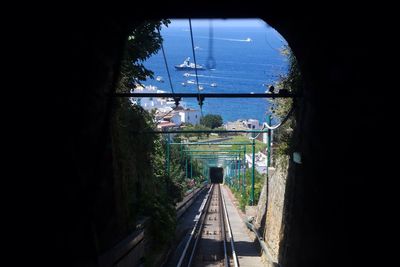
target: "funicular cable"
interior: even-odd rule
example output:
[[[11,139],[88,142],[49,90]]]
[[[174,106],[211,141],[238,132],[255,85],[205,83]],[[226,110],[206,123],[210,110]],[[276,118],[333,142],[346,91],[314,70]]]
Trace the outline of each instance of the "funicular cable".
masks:
[[[172,94],[175,95],[175,94],[169,69],[168,65],[164,48],[163,43],[162,41],[161,44],[161,48],[166,69],[168,77],[171,90]],[[162,116],[159,120],[159,121],[163,119],[173,111],[179,106],[179,102],[181,99],[180,97],[176,97],[174,96],[173,98],[175,102],[175,108],[174,108]],[[157,28],[158,33],[160,36],[161,38],[161,33],[159,29]]]
[[[189,17],[189,23],[191,40],[192,50],[194,62],[195,71],[196,81],[198,93],[198,103],[200,107],[201,115],[201,117],[203,117],[203,113],[202,109],[203,103],[203,99],[200,93],[198,77],[197,70],[197,65],[195,53],[193,35],[191,19]]]

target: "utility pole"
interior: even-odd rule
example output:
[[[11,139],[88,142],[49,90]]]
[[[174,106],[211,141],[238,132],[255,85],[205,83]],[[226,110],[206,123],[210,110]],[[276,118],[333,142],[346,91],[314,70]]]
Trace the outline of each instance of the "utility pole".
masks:
[[[166,153],[167,152],[166,154],[167,172],[168,178],[170,175],[170,134],[168,134]]]
[[[252,146],[252,178],[251,196],[250,201],[251,199],[251,204],[253,207],[254,203],[254,194],[255,176],[255,140],[254,135],[253,133]]]
[[[246,160],[246,144],[244,147],[244,164],[243,173],[242,188],[242,193],[243,197],[245,193],[246,179],[245,181],[246,177],[246,167],[247,169],[246,163],[247,165]]]
[[[268,178],[269,172],[269,168],[271,164],[271,136],[272,130],[270,129],[268,129],[267,136],[267,165],[266,163],[267,168],[266,173]],[[270,114],[267,118],[267,124],[270,125],[271,125],[271,116]]]

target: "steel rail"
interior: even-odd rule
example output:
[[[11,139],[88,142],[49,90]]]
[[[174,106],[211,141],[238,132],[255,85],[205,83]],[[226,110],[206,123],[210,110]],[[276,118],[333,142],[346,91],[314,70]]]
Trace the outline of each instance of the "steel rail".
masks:
[[[194,227],[193,228],[189,238],[185,245],[185,247],[180,258],[178,262],[177,267],[180,267],[185,259],[188,248],[191,242],[193,237],[195,234],[198,227],[198,224],[200,221],[201,216],[204,214],[204,210],[206,210],[208,209],[208,205],[210,202],[212,193],[211,195],[212,190],[213,192],[214,185],[212,185],[209,190],[207,194],[206,200],[202,206],[202,207],[199,214],[199,220],[197,220]],[[205,215],[202,221],[201,219],[201,225],[204,221],[205,216],[206,217]]]
[[[220,209],[220,220],[223,236],[224,257],[225,266],[228,267],[229,267],[229,258],[227,252],[227,247],[226,243],[227,243],[226,229],[225,227],[228,222],[225,219],[225,209],[223,209],[222,206],[223,208],[222,194],[221,187],[222,186],[218,185],[219,193],[219,198],[220,206],[222,209]]]
[[[203,218],[199,227],[198,234],[195,240],[189,260],[187,266],[190,267],[192,263],[193,257],[194,257],[198,242],[201,236],[201,233],[203,229],[205,220],[206,220],[207,214],[205,214]],[[213,196],[215,188],[214,184],[213,187],[212,193],[210,197],[210,201],[209,201],[207,206],[206,213],[208,213],[209,206],[211,202],[211,199]]]
[[[226,208],[226,205],[224,197],[222,193],[222,189],[220,187],[222,201],[223,203],[223,208],[225,216],[225,219],[227,223],[228,232],[230,239],[232,254],[232,255],[234,262],[234,266],[237,267],[239,266],[237,257],[234,245],[234,241],[231,226],[230,228],[230,223]]]

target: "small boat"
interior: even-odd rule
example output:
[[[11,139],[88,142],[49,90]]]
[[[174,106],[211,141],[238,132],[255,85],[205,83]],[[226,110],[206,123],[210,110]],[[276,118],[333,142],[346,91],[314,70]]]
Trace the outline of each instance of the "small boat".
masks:
[[[181,83],[182,86],[186,86],[186,83],[184,82]]]
[[[163,78],[161,76],[157,76],[156,79],[158,82],[164,82]]]
[[[244,41],[249,42],[253,41],[252,40],[251,38],[248,38]]]
[[[188,77],[190,76],[190,73],[184,73],[183,76]]]
[[[190,57],[187,57],[182,64],[178,65],[175,65],[175,68],[178,70],[195,70],[193,69],[201,70],[205,70],[205,67],[202,66],[197,64],[192,63],[188,62],[190,61]]]
[[[216,87],[218,85],[215,83],[211,83],[211,87]]]
[[[204,89],[205,88],[201,85],[200,84],[198,88],[200,91]]]
[[[195,84],[195,81],[193,80],[189,80],[188,79],[187,84]]]

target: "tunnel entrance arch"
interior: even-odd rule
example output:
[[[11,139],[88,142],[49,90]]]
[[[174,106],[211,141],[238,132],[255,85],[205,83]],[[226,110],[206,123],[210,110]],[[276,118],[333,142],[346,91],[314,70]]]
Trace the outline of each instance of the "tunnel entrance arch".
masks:
[[[327,84],[331,93],[339,85],[343,85],[343,88],[350,88],[343,82],[350,78],[344,75],[338,80],[333,80],[336,82],[335,86],[329,85],[330,79],[326,73],[329,73],[330,67],[320,58],[324,55],[331,55],[329,51],[338,51],[349,54],[345,49],[331,47],[330,44],[339,44],[334,38],[330,38],[326,32],[330,31],[336,33],[335,28],[331,27],[328,30],[320,28],[311,22],[312,14],[309,19],[302,15],[303,20],[296,20],[292,15],[286,15],[282,12],[275,14],[270,13],[266,10],[263,16],[267,17],[270,16],[279,30],[292,41],[293,47],[299,59],[300,64],[304,67],[302,70],[305,75],[308,86],[307,92],[311,95],[311,100],[299,111],[295,114],[303,119],[307,118],[307,123],[302,123],[299,129],[302,129],[303,136],[297,140],[298,144],[297,149],[303,152],[303,165],[293,165],[294,173],[299,177],[297,187],[297,194],[294,198],[298,200],[291,209],[293,211],[294,222],[301,222],[310,226],[306,229],[296,225],[291,229],[293,236],[298,236],[298,239],[294,238],[289,238],[289,243],[294,244],[295,247],[288,251],[286,255],[292,255],[293,260],[303,258],[307,255],[312,259],[311,255],[325,255],[327,254],[313,253],[310,252],[327,251],[325,248],[331,246],[326,243],[322,237],[331,236],[319,227],[311,228],[318,224],[332,229],[332,223],[327,223],[328,215],[323,212],[319,205],[326,204],[334,210],[338,207],[333,203],[333,189],[326,188],[337,188],[334,184],[330,184],[324,180],[318,178],[322,177],[321,170],[325,170],[329,164],[317,158],[317,155],[330,158],[326,151],[333,146],[325,140],[333,136],[328,134],[328,125],[324,124],[322,119],[325,114],[325,119],[336,117],[327,109],[332,107],[332,101],[329,101],[326,94],[316,89]],[[107,52],[101,55],[99,60],[98,54],[93,51],[93,61],[97,62],[101,60],[108,69],[114,68],[109,62],[114,62],[117,58],[114,53],[114,58],[102,61],[102,56],[108,56]],[[332,64],[334,67],[343,66],[343,61],[344,57],[337,53],[333,58],[335,59]],[[306,241],[306,233],[317,233],[315,244]],[[90,83],[86,88],[78,87],[78,89],[86,92],[96,87],[99,81],[97,80],[96,85]],[[82,127],[93,127],[99,131],[79,131],[86,133],[101,132],[102,127],[96,128],[96,125],[87,126],[84,122]],[[90,144],[95,142],[86,136],[77,144],[83,149],[84,140],[88,140]],[[82,106],[82,110],[86,110],[88,115],[82,117],[87,118],[94,114],[89,108]],[[105,45],[96,48],[101,51],[112,51]],[[127,19],[123,22],[121,22],[124,26],[132,24],[133,18],[131,20]],[[296,244],[300,244],[298,243],[311,245],[297,249]],[[114,32],[108,31],[109,36],[115,36],[117,31]],[[324,215],[318,219],[311,214],[315,214]],[[96,178],[86,180],[95,184]],[[339,111],[339,115],[346,115],[344,111]],[[330,140],[333,144],[340,145],[334,140]],[[315,33],[322,33],[317,37],[313,37]],[[325,244],[327,247],[318,246],[318,244]],[[98,115],[95,120],[102,120]],[[93,70],[99,71],[98,68],[93,67]],[[315,163],[314,166],[310,166],[310,162]],[[290,17],[289,22],[284,19]],[[99,159],[99,155],[92,154]],[[83,54],[80,47],[77,49]],[[312,135],[313,131],[319,134]],[[91,154],[89,148],[87,155]],[[219,9],[223,14],[223,8]],[[339,68],[339,74],[344,74],[342,73]],[[101,104],[98,109],[102,109]],[[66,136],[67,141],[70,137]],[[86,200],[82,198],[83,203]],[[115,22],[110,19],[111,23]],[[314,30],[316,26],[318,30]],[[352,37],[349,33],[348,37]],[[85,174],[89,172],[82,172]]]
[[[196,161],[202,168],[197,174],[206,176],[211,174],[211,170],[215,168],[215,164],[211,164],[210,160],[219,161],[223,160],[226,172],[225,178],[225,182],[237,190],[243,195],[250,195],[250,201],[246,200],[242,203],[256,205],[258,197],[255,193],[255,168],[256,164],[255,149],[255,139],[261,134],[266,134],[269,147],[267,148],[266,170],[267,172],[270,162],[270,151],[271,131],[279,126],[273,127],[269,116],[268,123],[263,124],[262,129],[256,129],[252,121],[249,120],[245,125],[246,129],[204,130],[171,129],[173,115],[171,111],[179,110],[179,105],[182,98],[192,98],[199,103],[200,109],[204,102],[210,99],[218,99],[222,98],[235,99],[255,99],[259,98],[272,99],[284,99],[297,97],[299,96],[284,88],[275,91],[273,86],[269,87],[268,91],[256,92],[217,92],[205,93],[201,91],[199,86],[197,68],[204,68],[195,61],[193,64],[195,72],[197,87],[197,92],[177,92],[172,84],[170,72],[165,53],[164,47],[161,45],[163,64],[159,65],[165,66],[171,91],[170,93],[162,92],[136,92],[132,90],[129,92],[116,92],[113,97],[124,98],[142,98],[149,97],[151,101],[158,98],[162,100],[170,98],[175,107],[170,109],[166,114],[162,115],[160,119],[171,117],[164,124],[160,123],[160,130],[131,131],[139,138],[144,134],[160,134],[165,137],[166,163],[165,167],[167,171],[167,176],[171,178],[171,166],[170,162],[171,152],[171,145],[173,142],[174,135],[178,135],[206,133],[228,134],[245,133],[251,134],[252,143],[243,145],[252,145],[251,168],[251,179],[247,181],[246,168],[245,164],[246,153],[246,149],[242,147],[237,150],[225,151],[219,148],[215,152],[204,150],[193,150],[188,147],[189,140],[175,144],[181,146],[181,150],[184,154],[183,158],[185,163],[181,160],[181,164],[185,164],[185,177],[191,185],[195,183],[193,177],[196,176]],[[226,38],[224,39],[245,42],[251,42],[251,40],[245,39],[232,39]],[[193,42],[193,36],[191,36],[193,57],[195,57],[195,46]],[[162,76],[157,76],[156,82],[164,83]],[[136,101],[134,105],[143,104],[143,101]],[[189,62],[185,62],[185,68],[190,68]],[[230,155],[222,154],[217,154],[214,152],[230,153]],[[223,142],[218,144],[224,146],[229,144]],[[197,144],[192,145],[200,145],[201,140],[197,140]],[[292,113],[288,111],[287,118]],[[247,192],[246,187],[252,189]]]

